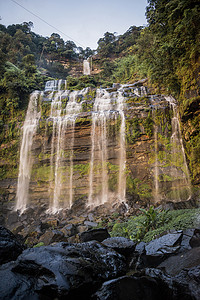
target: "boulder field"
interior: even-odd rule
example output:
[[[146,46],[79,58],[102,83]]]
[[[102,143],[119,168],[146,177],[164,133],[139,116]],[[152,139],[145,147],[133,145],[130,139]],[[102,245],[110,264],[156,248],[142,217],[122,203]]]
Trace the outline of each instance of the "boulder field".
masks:
[[[200,300],[200,229],[170,232],[148,243],[142,242],[136,245],[133,241],[122,237],[110,237],[105,228],[97,228],[82,232],[78,243],[61,242],[55,242],[50,245],[25,249],[20,240],[4,227],[0,225],[0,256],[1,260],[0,275],[0,295],[1,300],[20,299],[59,299],[112,300],[156,300],[161,299],[186,300]]]

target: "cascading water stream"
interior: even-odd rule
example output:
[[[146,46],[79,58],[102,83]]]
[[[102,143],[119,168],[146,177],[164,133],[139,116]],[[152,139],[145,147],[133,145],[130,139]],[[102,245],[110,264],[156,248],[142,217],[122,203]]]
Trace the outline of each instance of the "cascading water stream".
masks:
[[[58,171],[60,166],[61,156],[61,151],[60,151],[62,140],[63,132],[62,115],[61,117],[62,107],[62,103],[61,98],[62,92],[60,91],[58,92],[57,92],[52,100],[51,105],[51,112],[50,117],[53,121],[53,130],[52,134],[51,151],[51,157],[50,161],[51,165],[51,183],[50,190],[53,190],[53,198],[51,202],[49,211],[53,213],[57,212],[59,209],[59,200],[61,184],[61,180],[60,175]],[[55,167],[54,164],[54,153],[56,149]],[[57,137],[57,144],[55,149],[55,140]],[[53,178],[55,178],[54,183],[54,185],[52,184],[53,180]]]
[[[123,88],[118,91],[111,94],[105,90],[98,88],[93,109],[92,117],[91,140],[91,158],[90,162],[89,185],[89,189],[88,206],[96,206],[108,202],[109,198],[108,179],[109,181],[108,174],[107,166],[108,160],[108,146],[109,140],[107,134],[107,124],[113,119],[117,122],[117,116],[120,116],[121,125],[120,123],[119,142],[118,159],[119,163],[118,182],[118,186],[116,196],[119,202],[125,202],[126,192],[126,178],[125,174],[126,164],[126,155],[125,132],[125,124],[124,105]],[[99,191],[95,196],[94,185],[94,173],[96,173],[96,183],[101,184],[101,195]],[[115,103],[115,107],[114,109],[113,103]]]
[[[78,91],[71,92],[69,96],[69,102],[67,103],[66,110],[65,122],[70,123],[72,134],[70,148],[70,169],[69,188],[69,203],[68,207],[70,208],[72,206],[73,202],[73,168],[74,144],[74,137],[75,127],[75,123],[77,116],[78,113],[80,113],[82,105],[81,103],[77,103],[76,100],[79,94],[83,94],[86,92],[84,91],[86,90],[78,92]]]
[[[106,123],[109,118],[111,109],[112,108],[110,94],[105,90],[97,89],[95,101],[93,109],[92,118],[91,142],[91,150],[90,171],[89,178],[89,190],[88,205],[96,206],[104,203],[108,201],[108,185],[107,162],[107,136]],[[101,179],[100,177],[102,187],[101,188],[101,196],[92,197],[94,191],[93,186],[94,170],[94,166],[95,158],[95,153],[100,153],[101,175]],[[100,139],[97,141],[95,137],[96,133],[96,128],[98,128],[100,132]]]
[[[126,194],[126,177],[125,173],[126,165],[126,151],[125,134],[126,126],[125,122],[124,107],[124,98],[122,94],[122,91],[118,91],[117,104],[117,109],[119,113],[121,120],[120,132],[119,143],[119,169],[118,188],[118,198],[120,202],[125,202]]]
[[[68,200],[65,194],[64,205],[65,208],[70,208],[72,204],[73,200],[73,157],[74,137],[75,123],[77,115],[81,110],[81,103],[77,103],[76,99],[79,94],[84,94],[85,90],[81,91],[74,91],[70,93],[69,91],[58,91],[55,96],[51,104],[51,114],[50,118],[53,118],[53,129],[51,151],[51,181],[54,177],[54,184],[51,183],[51,190],[53,187],[53,198],[50,205],[48,212],[52,213],[56,213],[62,208],[60,202],[62,186],[63,184],[62,179],[64,174],[62,169],[63,151],[65,140],[65,133],[69,128],[72,135],[71,140],[69,144],[69,153],[70,151],[69,159],[70,163],[69,170],[69,195]],[[65,108],[66,109],[62,109],[62,97],[69,97],[69,99]],[[55,160],[55,170],[53,162],[54,152],[56,157]],[[55,138],[57,144],[55,149]]]
[[[90,66],[89,59],[85,60],[83,62],[83,74],[86,75],[90,75],[91,71],[90,70]]]
[[[157,125],[154,125],[154,137],[155,153],[155,158],[154,175],[154,179],[155,193],[154,198],[155,202],[158,202],[160,200],[159,197],[159,182],[158,178],[159,174],[158,161],[158,129]]]
[[[172,183],[174,200],[175,199],[180,201],[183,199],[183,195],[184,193],[185,200],[189,200],[190,199],[192,194],[191,189],[191,185],[188,166],[187,165],[185,153],[183,143],[178,113],[176,102],[174,98],[170,96],[164,98],[169,102],[173,112],[172,123],[171,121],[172,127],[172,132],[171,139],[172,151],[171,149],[174,167],[171,171],[171,175],[175,178]],[[178,166],[181,165],[182,173],[178,172],[177,166]],[[180,162],[181,159],[181,164]],[[183,188],[183,192],[182,191]]]
[[[38,112],[38,108],[37,104],[39,96],[40,96],[40,92],[37,91],[31,94],[25,120],[23,127],[23,134],[20,152],[20,158],[19,171],[17,189],[15,210],[20,210],[22,214],[22,212],[26,209],[28,201],[29,186],[31,173],[32,163],[31,151],[33,140],[34,135],[36,132],[40,116],[40,112]]]

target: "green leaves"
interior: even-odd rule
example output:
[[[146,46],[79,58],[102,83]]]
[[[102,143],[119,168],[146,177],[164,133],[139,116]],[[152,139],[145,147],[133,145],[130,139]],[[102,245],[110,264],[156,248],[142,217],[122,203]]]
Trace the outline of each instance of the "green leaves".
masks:
[[[144,241],[148,242],[163,233],[170,230],[181,230],[189,228],[195,228],[195,226],[199,226],[199,217],[200,209],[193,209],[171,210],[173,211],[158,209],[152,206],[147,209],[140,209],[141,213],[139,216],[130,217],[128,221],[123,223],[115,223],[111,232],[111,236],[123,236],[131,239],[136,242]]]
[[[113,74],[112,75],[113,80],[117,82],[124,83],[131,80],[134,76],[136,70],[135,67],[135,57],[131,55],[122,58],[115,61],[114,70]]]

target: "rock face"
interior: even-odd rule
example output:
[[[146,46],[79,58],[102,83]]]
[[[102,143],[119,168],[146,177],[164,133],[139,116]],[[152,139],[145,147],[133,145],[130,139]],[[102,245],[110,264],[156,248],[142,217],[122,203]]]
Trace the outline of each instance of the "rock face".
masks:
[[[169,201],[177,202],[188,199],[188,182],[185,178],[182,164],[173,153],[172,131],[173,111],[170,103],[163,95],[149,95],[143,81],[126,85],[122,88],[123,103],[117,103],[117,99],[121,91],[117,90],[121,86],[115,86],[111,89],[103,90],[102,104],[109,99],[109,117],[106,117],[106,148],[105,155],[106,169],[104,181],[100,182],[100,174],[96,171],[99,167],[98,159],[94,160],[93,181],[90,172],[92,152],[95,148],[94,157],[102,157],[100,152],[102,147],[92,144],[92,130],[94,126],[92,119],[93,114],[98,107],[95,107],[96,91],[89,89],[80,95],[77,91],[76,103],[81,108],[75,118],[73,114],[73,126],[69,119],[65,125],[55,121],[58,116],[59,110],[56,111],[56,104],[65,112],[64,108],[70,97],[67,91],[60,90],[53,93],[46,91],[42,102],[37,105],[41,110],[41,116],[38,123],[37,131],[33,138],[31,153],[33,164],[30,176],[29,197],[28,206],[41,207],[46,205],[47,210],[55,199],[57,208],[68,208],[69,200],[73,202],[72,209],[76,211],[85,208],[91,192],[91,183],[93,187],[93,192],[98,198],[104,185],[107,190],[107,202],[112,203],[119,200],[119,161],[126,156],[127,183],[126,188],[126,199],[130,207],[139,204],[145,204],[151,201]],[[0,204],[3,216],[0,212],[0,221],[8,226],[7,220],[3,219],[6,214],[7,207],[13,208],[15,203],[17,179],[12,176],[12,181],[8,178],[0,182],[1,195]],[[120,156],[121,147],[119,141],[119,136],[121,131],[122,111],[124,115],[125,125],[125,136],[126,146],[125,153]],[[102,127],[96,124],[95,138],[98,143],[102,136]],[[184,156],[179,145],[175,145],[180,157]],[[91,222],[91,227],[96,226]],[[176,136],[180,137],[180,131]],[[123,109],[119,107],[123,104]],[[55,188],[56,184],[60,188]]]
[[[0,264],[3,264],[16,259],[22,252],[24,248],[23,246],[16,238],[11,232],[2,226],[0,226]]]
[[[6,278],[7,285],[3,279],[0,283],[1,299],[12,299],[14,294],[16,299],[23,299],[31,297],[34,299],[53,299],[54,297],[60,299],[81,299],[88,299],[98,286],[100,282],[116,277],[125,272],[125,260],[121,255],[97,242],[89,242],[87,243],[70,245],[65,243],[59,243],[54,246],[49,246],[25,250],[14,263],[7,264],[0,269],[0,278]]]

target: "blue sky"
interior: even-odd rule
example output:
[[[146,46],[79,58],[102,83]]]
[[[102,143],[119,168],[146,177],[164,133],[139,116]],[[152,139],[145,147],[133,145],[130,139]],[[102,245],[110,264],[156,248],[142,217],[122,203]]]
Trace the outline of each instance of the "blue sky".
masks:
[[[11,24],[14,24],[32,21],[34,25],[33,31],[43,36],[50,36],[53,32],[57,32],[65,41],[73,39],[78,46],[96,48],[98,39],[101,38],[106,31],[113,32],[120,34],[124,33],[132,25],[140,26],[146,24],[145,11],[147,4],[147,0],[65,0],[14,0],[27,9],[64,33],[65,35],[54,29],[16,4],[11,0],[0,0],[0,11],[1,23],[7,26]]]

